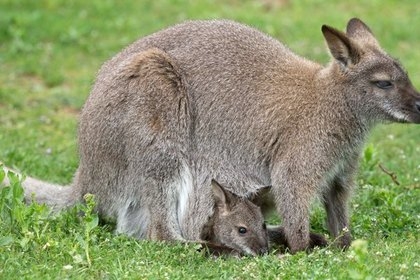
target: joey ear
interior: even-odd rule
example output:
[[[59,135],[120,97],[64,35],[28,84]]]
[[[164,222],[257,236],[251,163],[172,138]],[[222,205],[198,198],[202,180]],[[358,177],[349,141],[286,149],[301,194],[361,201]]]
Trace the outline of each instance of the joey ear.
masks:
[[[218,182],[213,179],[212,179],[211,183],[213,194],[215,201],[215,203],[217,207],[226,211],[229,211],[229,205],[231,198],[231,194],[221,186]]]
[[[322,25],[322,32],[327,43],[329,49],[333,57],[338,61],[344,66],[347,66],[357,64],[360,59],[360,52],[358,46],[353,42],[351,40],[346,34],[336,29],[326,25]]]
[[[364,44],[370,44],[375,46],[379,46],[379,44],[371,30],[364,22],[357,18],[353,18],[348,22],[347,27],[346,34],[351,38],[361,42]]]

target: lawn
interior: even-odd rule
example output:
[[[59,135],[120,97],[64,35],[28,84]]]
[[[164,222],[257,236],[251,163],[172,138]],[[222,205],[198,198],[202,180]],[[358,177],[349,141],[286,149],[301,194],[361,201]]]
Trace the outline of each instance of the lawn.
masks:
[[[330,60],[320,29],[322,23],[343,29],[350,17],[359,17],[369,24],[384,48],[405,66],[415,86],[420,89],[420,35],[420,4],[414,0],[335,1],[308,0],[214,1],[161,0],[147,1],[76,0],[68,1],[49,0],[37,1],[24,0],[18,1],[0,0],[0,161],[28,175],[61,184],[69,184],[78,164],[76,137],[78,114],[89,92],[97,71],[103,62],[132,41],[165,27],[189,19],[229,18],[254,26],[280,40],[298,54],[325,64]],[[317,249],[313,252],[279,256],[274,252],[262,257],[237,259],[231,258],[210,259],[197,252],[194,245],[160,243],[135,240],[112,234],[112,226],[99,224],[90,202],[54,217],[48,216],[48,209],[40,205],[23,206],[18,179],[12,178],[14,188],[0,191],[0,279],[418,279],[420,272],[420,125],[384,125],[377,128],[371,136],[361,159],[357,190],[352,201],[352,232],[356,241],[346,253],[333,248]],[[326,233],[323,210],[316,204],[313,209],[312,226],[314,231]],[[82,210],[88,214],[82,217],[76,214]]]

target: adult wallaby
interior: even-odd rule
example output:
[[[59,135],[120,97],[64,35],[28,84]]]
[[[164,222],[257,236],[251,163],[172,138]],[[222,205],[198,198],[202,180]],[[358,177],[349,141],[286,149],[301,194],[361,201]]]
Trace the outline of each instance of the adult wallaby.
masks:
[[[95,193],[100,214],[116,218],[118,230],[142,238],[172,240],[183,239],[196,240],[204,223],[203,216],[193,214],[213,207],[210,179],[214,178],[236,195],[245,197],[255,193],[264,186],[271,186],[272,199],[283,222],[278,234],[293,252],[306,249],[310,244],[309,209],[312,200],[319,194],[326,206],[328,230],[342,248],[349,246],[351,239],[349,228],[348,204],[364,140],[375,124],[386,121],[420,123],[420,97],[400,64],[383,51],[369,28],[360,19],[350,19],[345,33],[324,24],[322,31],[333,60],[325,67],[296,55],[276,40],[250,27],[227,20],[193,21],[180,24],[138,40],[103,65],[80,117],[79,136],[80,165],[71,186],[66,189],[45,185],[35,189],[28,188],[27,193],[34,191],[39,200],[60,207],[74,203],[85,193]]]

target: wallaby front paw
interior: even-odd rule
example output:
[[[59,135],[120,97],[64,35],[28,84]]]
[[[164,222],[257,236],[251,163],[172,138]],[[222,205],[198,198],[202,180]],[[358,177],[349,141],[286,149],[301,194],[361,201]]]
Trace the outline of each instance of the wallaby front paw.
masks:
[[[284,248],[285,250],[286,248],[290,249],[290,247],[285,235],[283,226],[272,226],[268,228],[268,230],[269,240],[272,246],[279,246]],[[316,247],[325,247],[328,245],[328,241],[326,239],[323,235],[311,232],[309,237],[310,237],[309,245],[307,249],[308,250],[310,250]]]
[[[351,234],[347,231],[348,232],[345,232],[334,241],[334,245],[339,248],[343,250],[347,250],[350,247],[352,240]]]
[[[212,243],[201,243],[201,247],[196,250],[199,252],[204,252],[205,256],[215,258],[226,256],[234,257],[238,258],[242,257],[242,253],[238,251],[229,247]]]
[[[309,248],[312,249],[316,247],[325,247],[328,245],[328,241],[326,239],[323,235],[311,232],[310,235],[310,244]]]

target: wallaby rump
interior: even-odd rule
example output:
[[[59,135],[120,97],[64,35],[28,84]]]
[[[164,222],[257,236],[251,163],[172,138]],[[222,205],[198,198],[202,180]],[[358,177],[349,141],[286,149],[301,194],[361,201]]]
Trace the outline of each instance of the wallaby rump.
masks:
[[[116,218],[118,230],[139,238],[170,240],[197,240],[214,203],[212,199],[211,178],[215,179],[237,196],[249,197],[265,186],[271,186],[271,200],[283,222],[280,234],[292,252],[303,250],[312,245],[309,229],[309,211],[312,200],[318,195],[322,198],[327,214],[328,230],[339,246],[348,247],[351,241],[348,206],[358,165],[358,160],[365,138],[375,125],[382,122],[397,122],[420,123],[420,97],[399,62],[383,51],[369,28],[360,19],[350,19],[346,33],[325,25],[321,28],[333,60],[325,66],[298,56],[276,40],[250,27],[229,20],[191,21],[174,26],[138,40],[103,65],[80,116],[79,137],[80,166],[69,191],[39,198],[53,205],[80,199],[86,193],[96,194],[99,214]],[[35,197],[44,192],[42,187],[35,189]]]

